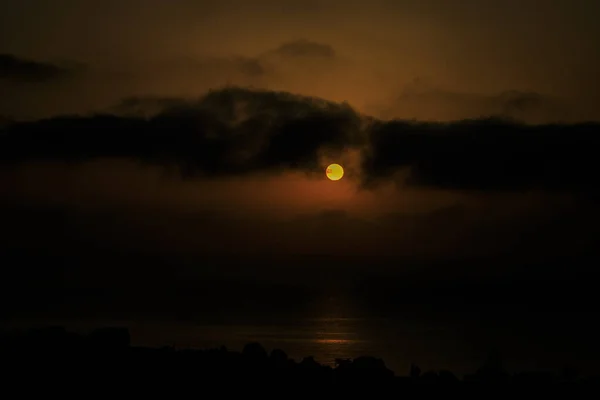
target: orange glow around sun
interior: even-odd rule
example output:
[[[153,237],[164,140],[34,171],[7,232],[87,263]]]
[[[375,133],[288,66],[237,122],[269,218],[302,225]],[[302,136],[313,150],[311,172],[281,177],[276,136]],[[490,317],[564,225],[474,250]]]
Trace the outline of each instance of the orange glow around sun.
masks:
[[[342,166],[338,164],[332,164],[328,166],[326,170],[326,174],[327,178],[333,181],[337,181],[341,179],[342,178],[344,174],[344,170]]]

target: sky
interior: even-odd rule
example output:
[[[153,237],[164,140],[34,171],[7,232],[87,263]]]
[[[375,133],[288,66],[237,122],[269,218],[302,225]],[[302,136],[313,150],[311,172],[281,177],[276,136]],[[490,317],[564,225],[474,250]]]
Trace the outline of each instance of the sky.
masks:
[[[592,0],[465,0],[458,3],[440,0],[251,1],[145,1],[4,0],[0,1],[0,187],[2,252],[12,261],[2,267],[12,287],[118,287],[191,285],[209,275],[313,285],[361,281],[365,274],[391,276],[414,288],[427,279],[454,284],[462,279],[501,282],[519,279],[587,280],[589,257],[595,257],[600,217],[596,174],[600,88],[597,73],[600,68],[600,3]],[[323,174],[332,161],[345,166],[344,179],[331,183]]]
[[[598,85],[596,73],[600,64],[600,33],[595,20],[600,6],[593,0],[462,1],[460,5],[440,0],[358,1],[281,1],[261,0],[250,3],[239,0],[215,1],[80,1],[4,0],[0,6],[2,85],[13,95],[1,103],[2,115],[22,117],[95,110],[112,105],[128,96],[196,96],[211,88],[233,84],[279,90],[348,102],[358,109],[379,117],[448,120],[475,117],[487,114],[503,114],[532,121],[598,119]],[[16,62],[38,62],[17,72]]]

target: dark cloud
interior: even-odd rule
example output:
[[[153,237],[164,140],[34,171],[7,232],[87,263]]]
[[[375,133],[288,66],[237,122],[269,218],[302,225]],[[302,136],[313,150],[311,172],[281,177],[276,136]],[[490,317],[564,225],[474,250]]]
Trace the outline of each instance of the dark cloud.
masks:
[[[28,158],[82,160],[98,157],[130,157],[158,163],[175,164],[187,171],[214,174],[249,172],[276,167],[304,168],[317,167],[317,150],[323,146],[341,147],[353,144],[358,138],[359,118],[349,106],[281,93],[230,88],[213,92],[196,101],[170,107],[152,118],[105,115],[89,117],[59,117],[11,127],[3,147],[5,160]],[[128,101],[129,107],[137,103],[134,99]]]
[[[454,123],[418,123],[398,121],[376,124],[370,135],[371,151],[366,160],[365,167],[367,175],[376,177],[391,176],[399,167],[411,167],[410,183],[457,189],[484,190],[519,190],[542,189],[597,193],[598,186],[594,177],[597,160],[594,150],[598,144],[599,124],[555,125],[525,125],[497,119],[468,120]]]
[[[471,118],[487,117],[491,115],[536,124],[552,122],[579,122],[591,119],[593,114],[579,102],[577,106],[567,99],[536,92],[513,90],[504,91],[499,93],[478,93],[462,92],[436,86],[424,78],[415,78],[403,87],[400,95],[393,96],[389,103],[381,107],[371,107],[381,116],[389,119],[393,118],[441,121],[450,121]]]
[[[466,190],[546,190],[598,194],[596,153],[600,139],[598,124],[552,125],[527,125],[494,118],[444,123],[420,123],[405,121],[379,121],[362,116],[346,105],[284,93],[234,88],[212,91],[200,99],[186,101],[174,99],[148,98],[128,99],[120,107],[138,112],[148,106],[164,109],[153,116],[127,115],[102,115],[86,117],[60,117],[6,127],[2,142],[2,158],[5,162],[31,159],[56,160],[85,160],[93,158],[131,158],[153,163],[178,166],[183,172],[194,174],[221,175],[280,170],[287,168],[320,172],[319,158],[323,150],[342,152],[351,148],[360,149],[362,183],[371,184],[396,178],[400,170],[408,171],[407,183],[414,185]]]
[[[20,58],[10,54],[0,54],[0,79],[7,80],[12,82],[27,83],[31,83],[50,82],[62,79],[71,76],[74,72],[73,70],[49,63],[41,62]]]

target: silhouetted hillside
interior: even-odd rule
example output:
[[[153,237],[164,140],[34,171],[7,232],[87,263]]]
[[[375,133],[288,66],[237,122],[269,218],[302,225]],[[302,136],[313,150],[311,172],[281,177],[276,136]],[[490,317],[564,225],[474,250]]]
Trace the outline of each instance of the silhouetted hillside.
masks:
[[[1,357],[5,382],[25,384],[48,382],[53,386],[96,388],[119,387],[125,385],[143,390],[165,387],[209,390],[244,388],[266,389],[276,387],[285,387],[289,390],[313,388],[343,389],[366,388],[372,390],[399,391],[413,385],[476,385],[489,384],[515,386],[527,385],[546,386],[559,384],[598,383],[598,378],[579,378],[573,369],[560,374],[544,373],[530,373],[508,374],[497,357],[490,357],[489,361],[477,371],[461,380],[449,371],[431,371],[423,373],[418,366],[412,365],[408,376],[397,376],[387,368],[382,360],[370,357],[360,357],[353,360],[336,359],[336,368],[321,365],[309,356],[298,362],[289,358],[283,350],[275,349],[269,353],[258,343],[248,343],[241,352],[229,351],[225,348],[202,350],[134,347],[130,345],[130,337],[127,328],[102,328],[86,336],[68,332],[59,326],[20,333],[4,334],[1,341]]]

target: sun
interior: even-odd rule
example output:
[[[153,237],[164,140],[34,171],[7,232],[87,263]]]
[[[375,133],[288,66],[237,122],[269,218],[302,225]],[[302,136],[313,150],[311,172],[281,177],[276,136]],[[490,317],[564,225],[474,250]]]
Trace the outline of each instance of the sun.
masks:
[[[344,170],[342,166],[338,164],[332,164],[328,166],[326,170],[326,174],[327,178],[333,181],[337,181],[341,179],[342,178],[344,174]]]

